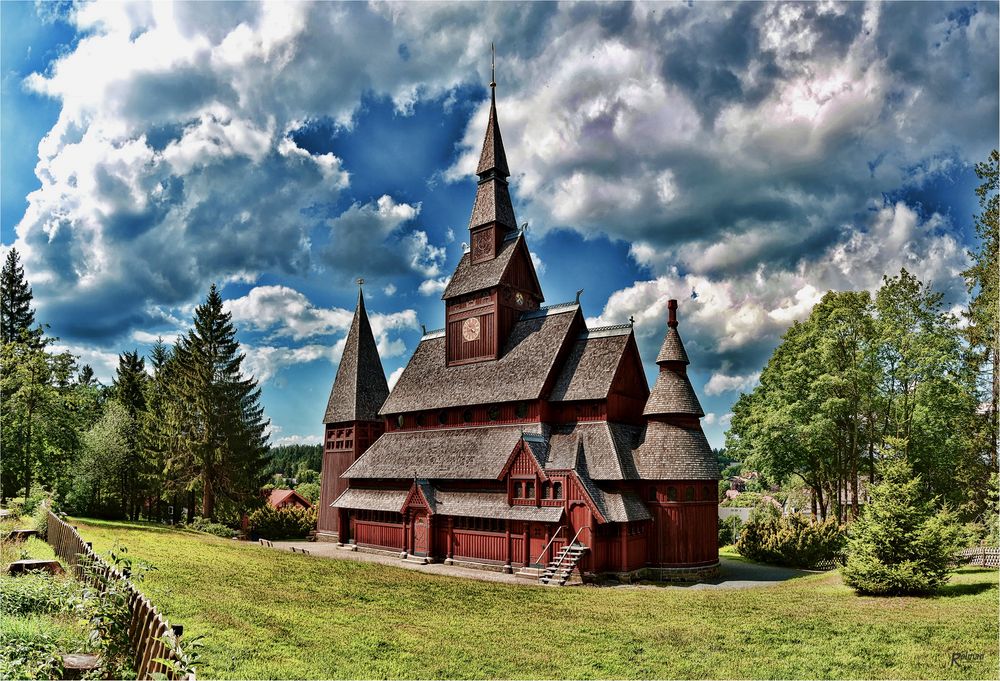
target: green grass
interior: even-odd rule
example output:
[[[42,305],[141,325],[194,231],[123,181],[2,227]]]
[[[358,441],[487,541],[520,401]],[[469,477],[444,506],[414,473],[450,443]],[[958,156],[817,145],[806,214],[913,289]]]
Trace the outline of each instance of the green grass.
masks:
[[[998,591],[996,570],[962,569],[938,598],[859,598],[834,572],[803,577],[772,587],[743,590],[697,590],[677,588],[551,588],[500,584],[428,575],[393,567],[278,552],[240,542],[141,524],[80,520],[80,531],[100,552],[120,543],[158,568],[147,576],[141,587],[173,623],[185,625],[185,637],[205,635],[198,678],[997,678]],[[983,653],[984,661],[948,666],[953,652]]]

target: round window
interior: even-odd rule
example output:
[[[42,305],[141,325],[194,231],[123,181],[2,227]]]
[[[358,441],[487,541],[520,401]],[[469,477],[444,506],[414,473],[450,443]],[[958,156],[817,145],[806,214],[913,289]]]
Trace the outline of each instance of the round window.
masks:
[[[424,413],[418,413],[415,418],[415,422],[418,427],[422,427],[426,425],[426,419]]]
[[[495,421],[499,420],[500,416],[500,411],[498,407],[494,406],[489,408],[488,413],[488,417],[490,421]]]
[[[468,423],[473,421],[473,411],[470,409],[465,409],[462,414],[463,422]]]
[[[447,424],[448,420],[448,411],[441,411],[438,415],[438,420],[441,425]]]
[[[677,488],[670,485],[667,489],[667,497],[668,501],[677,501]]]
[[[528,414],[528,405],[522,402],[517,405],[515,411],[516,417],[520,419],[525,418]]]

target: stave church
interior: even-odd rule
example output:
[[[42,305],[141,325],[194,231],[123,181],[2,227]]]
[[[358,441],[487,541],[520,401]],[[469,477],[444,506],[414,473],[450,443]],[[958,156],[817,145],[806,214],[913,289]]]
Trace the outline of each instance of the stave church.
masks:
[[[469,251],[462,256],[444,293],[445,328],[425,333],[393,389],[389,390],[361,293],[327,405],[317,538],[351,550],[389,552],[409,561],[437,561],[511,572],[552,585],[604,579],[692,581],[718,574],[717,516],[719,468],[699,422],[704,414],[686,372],[689,361],[678,330],[677,301],[670,300],[655,383],[650,391],[631,324],[589,329],[578,301],[547,305],[522,231],[518,230],[508,187],[509,171],[497,117],[495,85],[492,81],[489,118],[477,171],[479,179],[469,224]]]

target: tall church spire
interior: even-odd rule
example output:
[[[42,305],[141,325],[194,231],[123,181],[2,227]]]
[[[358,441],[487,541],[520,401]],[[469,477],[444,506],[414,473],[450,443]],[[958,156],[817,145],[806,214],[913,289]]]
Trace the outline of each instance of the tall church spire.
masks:
[[[328,424],[355,421],[380,421],[378,412],[389,393],[386,379],[365,307],[363,294],[360,285],[364,281],[359,279],[359,294],[356,308],[327,406],[324,422]]]
[[[479,177],[476,197],[469,225],[474,263],[490,260],[495,256],[504,237],[518,228],[506,180],[510,175],[499,126],[496,106],[495,55],[491,83],[491,102],[487,127],[476,173]]]

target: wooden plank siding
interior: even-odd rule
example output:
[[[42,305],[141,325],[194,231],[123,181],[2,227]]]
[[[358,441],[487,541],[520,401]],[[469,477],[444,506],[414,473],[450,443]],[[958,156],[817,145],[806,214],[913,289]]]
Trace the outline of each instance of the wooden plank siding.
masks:
[[[157,659],[177,660],[175,654],[162,640],[163,636],[173,630],[170,624],[147,598],[119,571],[96,554],[88,542],[84,542],[75,529],[50,511],[48,512],[47,539],[57,556],[69,566],[78,580],[97,587],[109,580],[118,581],[125,585],[128,595],[127,601],[130,614],[128,637],[133,653],[133,661],[137,679],[150,679],[158,673],[169,679],[188,679],[194,681],[194,674],[184,677],[179,676]],[[89,565],[90,575],[86,569]]]

